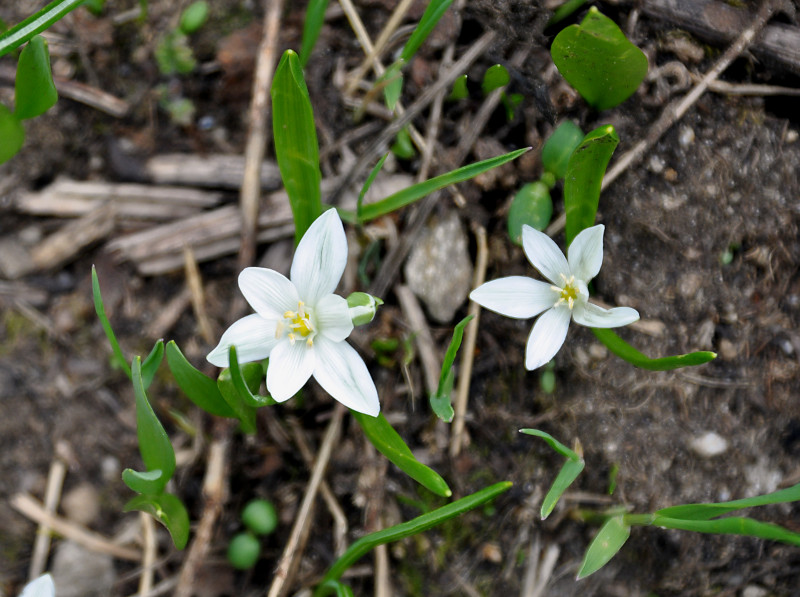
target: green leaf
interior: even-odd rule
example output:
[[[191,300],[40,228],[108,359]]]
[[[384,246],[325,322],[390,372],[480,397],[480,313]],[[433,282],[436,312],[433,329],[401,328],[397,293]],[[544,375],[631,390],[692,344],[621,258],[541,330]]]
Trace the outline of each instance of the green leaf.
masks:
[[[145,389],[149,388],[156,373],[163,359],[164,353],[164,342],[160,338],[155,344],[153,348],[142,364],[142,378]]]
[[[417,460],[401,437],[388,422],[381,413],[377,418],[351,410],[353,416],[362,428],[366,436],[376,449],[412,478],[435,494],[448,498],[452,493],[444,479],[437,473]]]
[[[422,198],[435,191],[450,185],[468,180],[482,173],[504,164],[518,157],[531,148],[524,148],[506,154],[471,164],[420,183],[411,186],[374,203],[362,206],[362,214],[361,223],[380,217],[410,204]]]
[[[276,155],[283,183],[289,197],[295,224],[295,242],[298,243],[307,229],[322,212],[320,186],[319,151],[312,107],[298,56],[292,50],[286,50],[276,70],[271,91],[273,116],[273,133]]]
[[[310,0],[306,10],[300,54],[300,62],[304,68],[309,59],[320,33],[322,27],[324,23],[324,16],[328,6],[328,0]]]
[[[515,195],[509,209],[507,225],[509,237],[516,244],[522,246],[522,225],[527,225],[537,230],[544,230],[551,220],[553,209],[553,203],[547,185],[541,181],[525,184]]]
[[[580,474],[583,470],[585,466],[583,459],[578,461],[568,460],[565,462],[542,503],[540,513],[542,520],[546,519],[552,512],[562,495]]]
[[[148,471],[160,470],[162,474],[158,481],[161,490],[153,493],[161,493],[174,472],[176,464],[174,451],[166,432],[154,412],[148,401],[142,380],[141,363],[140,356],[135,356],[132,365],[132,380],[136,403],[137,434],[140,454]]]
[[[708,503],[686,504],[664,508],[655,512],[655,516],[687,520],[708,520],[730,512],[745,508],[767,505],[800,501],[800,483],[791,487],[763,495],[720,503]]]
[[[401,96],[403,84],[403,76],[401,71],[406,62],[399,58],[398,60],[388,67],[384,73],[377,81],[377,86],[383,86],[384,97],[387,107],[390,111],[394,111],[395,107]]]
[[[92,267],[92,287],[95,310],[98,317],[104,330],[105,334],[111,345],[115,361],[125,372],[128,377],[131,378],[131,370],[123,354],[106,314],[100,290],[99,281],[94,264]]]
[[[414,147],[411,141],[410,135],[407,128],[402,128],[398,133],[396,137],[395,142],[391,147],[391,150],[398,158],[406,160],[413,158],[416,154]]]
[[[92,15],[97,17],[101,16],[105,6],[105,0],[84,0],[83,5]]]
[[[179,27],[182,32],[187,35],[194,33],[200,29],[204,25],[208,18],[209,10],[209,4],[204,0],[198,0],[187,7],[182,13],[180,19]]]
[[[354,542],[342,556],[335,562],[322,579],[322,585],[330,580],[337,580],[356,562],[375,547],[421,533],[446,521],[478,507],[492,500],[512,487],[512,482],[500,482],[428,513],[424,514],[409,521],[367,535]],[[320,597],[326,593],[320,593],[319,588],[314,592],[314,597]]]
[[[370,187],[371,187],[389,155],[390,154],[386,152],[371,170],[359,194],[356,210],[356,221],[360,221],[361,217],[361,212],[364,199]]]
[[[455,101],[467,98],[469,94],[467,86],[467,75],[463,74],[454,81],[452,91],[446,99],[449,101]]]
[[[608,519],[603,525],[585,553],[583,562],[577,576],[578,580],[586,577],[603,567],[621,548],[627,540],[630,534],[630,527],[623,520],[623,516],[615,516]]]
[[[612,329],[591,328],[594,334],[613,354],[638,367],[649,370],[658,371],[663,371],[677,369],[682,367],[702,365],[716,358],[716,353],[708,351],[699,351],[680,355],[657,358],[650,358],[645,355],[619,337]]]
[[[568,246],[579,232],[594,225],[603,176],[612,154],[620,141],[612,125],[604,125],[588,133],[571,155],[567,168],[564,185],[564,198],[566,219],[565,232]]]
[[[193,71],[196,65],[196,61],[192,50],[188,43],[188,39],[186,35],[177,29],[167,33],[159,42],[155,51],[155,56],[159,69],[162,74],[167,76],[175,74],[187,74]]]
[[[448,8],[451,4],[453,0],[430,0],[430,1],[418,24],[410,37],[406,43],[401,53],[401,59],[407,63],[416,53],[419,48],[424,42],[436,26]]]
[[[486,70],[482,83],[482,90],[484,95],[488,95],[494,90],[508,85],[510,81],[510,76],[507,69],[503,65],[495,64]]]
[[[25,132],[20,120],[4,105],[0,103],[0,137],[3,141],[0,145],[0,164],[6,162],[19,152],[24,142]]]
[[[525,428],[518,430],[522,433],[541,438],[555,451],[559,454],[575,462],[582,461],[582,457],[577,453],[566,446],[544,431],[528,428]]]
[[[59,98],[53,81],[50,64],[50,58],[46,40],[38,35],[33,37],[20,54],[18,62],[15,84],[15,116],[21,120],[28,119],[41,115],[54,105]]]
[[[744,517],[733,517],[711,520],[692,520],[671,518],[662,516],[656,516],[651,524],[660,527],[706,533],[741,535],[777,541],[800,547],[800,534],[771,523],[767,523]]]
[[[174,341],[170,341],[167,345],[166,350],[167,363],[177,384],[188,398],[196,405],[207,412],[213,415],[231,418],[237,418],[237,416],[219,392],[216,382],[192,366],[182,353]]]
[[[247,363],[240,367],[237,356],[235,346],[231,346],[229,352],[229,363],[230,379],[241,401],[248,406],[256,408],[264,406],[277,404],[270,396],[264,396],[257,394],[259,388],[264,377],[264,371],[260,363]]]
[[[592,7],[580,25],[571,25],[560,32],[555,38],[551,47],[551,56],[560,73],[581,95],[590,105],[599,110],[603,110],[616,106],[631,96],[647,74],[648,62],[643,52],[630,42],[614,22]]]
[[[175,547],[180,550],[184,549],[188,541],[190,524],[187,510],[179,498],[171,494],[165,493],[157,495],[138,495],[125,504],[123,511],[127,512],[134,511],[141,511],[151,515],[166,527],[172,538]]]
[[[542,148],[542,164],[545,170],[550,172],[558,179],[562,179],[566,174],[569,161],[572,154],[585,138],[581,129],[571,121],[567,121],[561,123],[549,137]]]
[[[122,474],[123,482],[132,490],[141,494],[158,494],[162,492],[166,483],[163,479],[163,471],[158,469],[150,471],[141,472],[130,469],[125,469]]]
[[[430,400],[431,406],[434,412],[438,417],[446,422],[451,422],[454,416],[454,412],[451,405],[450,396],[453,385],[453,381],[454,377],[452,367],[463,337],[464,327],[475,317],[472,315],[468,315],[455,326],[452,338],[443,360],[437,391],[430,396]]]
[[[223,398],[235,413],[240,422],[243,433],[251,434],[255,433],[256,429],[255,414],[255,409],[246,402],[234,383],[232,377],[231,370],[228,368],[222,370],[217,381],[217,386]]]
[[[5,55],[26,42],[49,27],[83,2],[83,0],[54,0],[40,10],[7,31],[0,36],[0,56]]]
[[[336,597],[353,597],[353,592],[351,588],[337,580],[329,579],[317,586],[317,588],[314,593],[314,597],[326,597],[329,595],[333,595]]]
[[[550,27],[567,18],[585,4],[589,0],[567,0],[557,8],[553,13],[551,17],[548,21],[545,28]]]

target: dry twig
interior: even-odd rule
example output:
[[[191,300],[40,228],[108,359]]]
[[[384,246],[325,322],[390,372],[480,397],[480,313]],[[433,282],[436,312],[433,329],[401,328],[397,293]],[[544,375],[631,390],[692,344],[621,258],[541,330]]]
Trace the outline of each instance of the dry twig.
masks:
[[[55,513],[59,502],[67,469],[67,465],[57,453],[49,469],[45,495],[44,510],[50,514]],[[47,524],[40,524],[37,532],[30,564],[28,577],[30,582],[40,576],[46,569],[46,564],[51,542],[50,529]]]
[[[156,560],[157,546],[153,519],[150,515],[144,512],[140,512],[140,518],[142,531],[143,545],[142,572],[139,585],[139,595],[146,595],[151,592],[153,585],[153,581],[154,565]]]

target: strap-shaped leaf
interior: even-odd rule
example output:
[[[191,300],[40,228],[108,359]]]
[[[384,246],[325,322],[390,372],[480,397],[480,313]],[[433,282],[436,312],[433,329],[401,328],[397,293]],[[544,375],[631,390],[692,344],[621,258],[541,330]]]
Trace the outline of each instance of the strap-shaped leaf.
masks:
[[[452,407],[450,397],[453,385],[454,376],[452,368],[457,352],[460,347],[462,340],[465,326],[473,319],[474,315],[469,315],[462,320],[455,326],[452,338],[443,360],[437,391],[430,396],[430,403],[434,412],[438,417],[446,422],[451,422],[454,416],[454,411]]]
[[[164,353],[164,342],[160,338],[155,344],[153,348],[142,364],[142,378],[145,389],[149,388],[156,373],[163,359]]]
[[[410,37],[406,43],[401,53],[401,59],[407,63],[415,54],[436,26],[453,0],[430,0],[430,1],[418,24]]]
[[[277,404],[270,396],[264,396],[257,394],[259,388],[264,377],[264,371],[260,363],[247,363],[242,366],[239,365],[237,356],[235,346],[231,346],[229,351],[230,377],[231,381],[241,400],[246,404],[254,408]]]
[[[52,76],[50,64],[50,58],[47,43],[43,37],[38,35],[33,37],[23,49],[19,57],[15,82],[15,115],[20,119],[29,119],[41,115],[57,102],[58,96]]]
[[[662,516],[656,516],[651,524],[659,527],[692,531],[704,533],[742,535],[777,541],[791,545],[800,546],[800,533],[794,532],[772,523],[768,523],[745,517],[733,517],[711,520],[693,520],[670,518]]]
[[[216,382],[192,366],[182,353],[174,341],[169,341],[166,347],[167,362],[177,384],[188,398],[196,405],[210,414],[231,418],[237,418],[236,414],[227,403],[220,393]]]
[[[125,372],[128,377],[131,378],[131,370],[123,354],[112,328],[105,311],[99,284],[96,268],[92,265],[92,287],[95,310],[98,317],[104,330],[105,334],[111,345],[115,361]]]
[[[709,520],[727,513],[746,508],[767,505],[800,501],[800,483],[791,487],[763,495],[720,503],[708,503],[686,504],[664,508],[655,512],[656,516],[686,520]]]
[[[649,358],[621,338],[612,329],[591,328],[594,334],[613,354],[640,368],[656,371],[672,370],[684,367],[702,365],[716,358],[716,353],[708,351],[700,351],[679,355],[656,358]]]
[[[519,429],[521,433],[541,438],[555,451],[561,455],[575,462],[582,460],[581,456],[577,453],[569,448],[565,445],[557,440],[551,435],[543,431],[529,428]]]
[[[542,150],[542,164],[544,169],[552,173],[558,180],[565,177],[570,157],[575,149],[579,146],[584,138],[582,130],[570,120],[566,120],[557,127],[544,144]]]
[[[381,413],[377,418],[351,410],[352,414],[363,430],[366,436],[376,449],[412,478],[435,494],[445,497],[452,495],[452,491],[442,477],[430,468],[418,461],[406,444]]]
[[[25,131],[19,119],[4,105],[0,103],[0,137],[3,141],[0,145],[0,164],[6,162],[19,152],[24,143],[25,135]]]
[[[54,0],[42,9],[0,35],[0,56],[5,55],[29,40],[35,35],[42,32],[82,3],[85,0]]]
[[[175,547],[180,550],[184,549],[188,541],[190,524],[187,510],[179,498],[171,494],[164,493],[157,495],[138,495],[125,504],[123,510],[127,512],[134,511],[141,511],[151,515],[168,529]]]
[[[305,67],[316,43],[323,25],[325,12],[328,6],[328,0],[310,0],[307,7],[303,30],[300,54],[300,61],[302,66]]]
[[[608,519],[603,525],[587,549],[580,569],[577,576],[578,580],[586,577],[603,567],[621,548],[627,540],[630,534],[630,526],[625,523],[622,516],[615,516]]]

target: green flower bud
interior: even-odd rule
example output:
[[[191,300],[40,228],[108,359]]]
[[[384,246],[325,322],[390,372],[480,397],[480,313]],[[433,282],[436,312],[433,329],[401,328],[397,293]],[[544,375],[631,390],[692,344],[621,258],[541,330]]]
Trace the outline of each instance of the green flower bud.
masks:
[[[363,292],[355,292],[348,296],[347,300],[350,311],[350,315],[354,326],[363,325],[372,321],[377,311],[377,307],[383,304],[383,300]]]

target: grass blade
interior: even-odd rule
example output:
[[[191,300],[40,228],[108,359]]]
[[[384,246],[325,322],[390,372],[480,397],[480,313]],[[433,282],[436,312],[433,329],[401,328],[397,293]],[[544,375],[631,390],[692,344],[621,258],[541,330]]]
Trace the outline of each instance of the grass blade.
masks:
[[[703,533],[742,535],[771,540],[793,545],[800,546],[800,534],[796,533],[772,523],[767,523],[744,517],[731,517],[713,520],[688,520],[656,516],[652,524],[659,527],[692,531]]]
[[[623,340],[612,329],[591,328],[594,334],[613,354],[640,368],[655,371],[665,371],[690,366],[702,365],[716,358],[716,353],[708,351],[699,351],[686,354],[656,358],[650,358],[645,355]]]
[[[35,35],[43,31],[81,4],[85,0],[55,0],[38,12],[24,20],[4,33],[0,37],[0,56],[5,55],[28,41]]]
[[[431,406],[437,416],[446,422],[451,422],[454,416],[454,411],[451,404],[450,399],[454,376],[452,371],[452,367],[463,337],[464,328],[475,316],[469,315],[462,320],[455,326],[452,339],[449,345],[443,360],[437,391],[430,396],[430,400]]]
[[[630,536],[630,526],[623,521],[623,516],[615,516],[610,518],[604,523],[586,551],[583,562],[577,576],[578,581],[588,576],[601,568],[616,555]]]
[[[305,67],[309,59],[318,38],[323,25],[325,12],[328,6],[328,0],[310,0],[307,7],[300,52],[300,64]]]
[[[107,337],[111,345],[115,361],[125,372],[127,376],[131,379],[131,369],[126,360],[122,352],[107,316],[105,310],[100,289],[96,268],[92,265],[92,287],[95,310]]]
[[[766,505],[800,501],[800,483],[791,487],[763,495],[720,503],[707,503],[687,504],[664,508],[655,512],[656,516],[686,520],[708,520],[727,513],[746,508]]]

